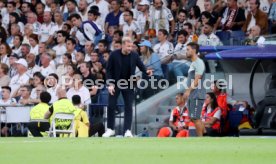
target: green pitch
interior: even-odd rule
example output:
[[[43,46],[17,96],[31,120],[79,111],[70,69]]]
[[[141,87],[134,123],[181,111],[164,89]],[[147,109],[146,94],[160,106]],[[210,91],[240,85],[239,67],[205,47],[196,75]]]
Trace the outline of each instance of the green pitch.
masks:
[[[99,163],[110,164],[116,163],[125,164],[139,163],[140,164],[166,164],[170,163],[175,164],[185,164],[228,163],[235,164],[239,163],[248,164],[254,164],[275,163],[276,159],[276,139],[272,138],[195,138],[183,139],[169,138],[165,139],[149,138],[112,138],[108,139],[100,138],[75,139],[69,138],[62,139],[48,138],[0,138],[0,164],[20,164],[24,163],[35,164],[66,164],[70,163],[81,164],[95,164]]]

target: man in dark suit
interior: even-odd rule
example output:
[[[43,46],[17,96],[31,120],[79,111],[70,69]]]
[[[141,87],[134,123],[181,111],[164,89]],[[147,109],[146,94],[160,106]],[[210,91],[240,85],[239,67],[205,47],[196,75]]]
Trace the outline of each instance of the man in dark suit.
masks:
[[[147,75],[152,75],[152,70],[146,70],[146,68],[140,59],[138,54],[132,51],[133,43],[132,39],[128,37],[124,37],[122,40],[122,49],[116,50],[112,52],[109,58],[107,65],[107,82],[109,94],[108,107],[107,115],[108,119],[107,122],[107,131],[103,135],[103,137],[110,137],[115,135],[114,127],[115,121],[115,111],[117,103],[117,99],[121,91],[124,101],[125,108],[124,119],[124,125],[125,137],[132,137],[131,129],[132,117],[132,106],[134,98],[134,92],[132,82],[131,80],[135,74],[136,65],[143,73],[149,74]]]

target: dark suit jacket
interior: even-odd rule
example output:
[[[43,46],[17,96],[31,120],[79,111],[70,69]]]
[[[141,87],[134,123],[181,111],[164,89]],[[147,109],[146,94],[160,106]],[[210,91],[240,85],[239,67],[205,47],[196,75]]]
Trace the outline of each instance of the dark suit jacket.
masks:
[[[107,80],[115,80],[116,83],[120,78],[121,73],[127,70],[122,70],[122,63],[121,48],[120,50],[116,50],[111,53],[107,64]],[[135,75],[136,65],[143,73],[147,74],[146,71],[147,71],[145,66],[142,62],[138,54],[134,52],[132,52],[128,55],[130,55],[130,59],[131,63],[130,62],[131,72],[130,70],[131,75]]]

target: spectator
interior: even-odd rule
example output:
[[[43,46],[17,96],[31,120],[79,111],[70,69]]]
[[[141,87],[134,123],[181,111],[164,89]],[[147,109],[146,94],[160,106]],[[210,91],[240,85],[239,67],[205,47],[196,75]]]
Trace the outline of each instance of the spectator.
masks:
[[[188,11],[190,11],[192,7],[193,7],[197,4],[197,0],[188,0],[184,1],[180,1],[182,2],[182,8]]]
[[[158,39],[159,43],[154,46],[153,49],[155,53],[157,53],[161,61],[161,64],[165,64],[169,62],[170,58],[170,56],[169,52],[173,52],[173,45],[172,43],[168,41],[168,31],[167,31],[164,29],[160,29],[158,32]]]
[[[104,20],[102,20],[100,16],[101,14],[99,10],[98,6],[92,6],[88,12],[88,19],[89,21],[93,21],[103,32],[104,29]]]
[[[18,55],[13,53],[13,54],[10,55],[9,60],[9,66],[10,64],[9,72],[9,76],[10,78],[14,77],[17,73],[16,67],[16,63],[15,63],[19,58],[19,56]]]
[[[28,69],[27,73],[29,77],[33,77],[33,74],[40,71],[40,67],[39,66],[35,64],[35,60],[36,56],[34,54],[30,53],[26,56],[26,60],[28,64]]]
[[[47,51],[46,44],[45,42],[40,42],[42,43],[39,43],[38,51],[39,53],[36,57],[36,64],[39,66],[41,66],[41,58],[42,54],[47,52],[46,49]]]
[[[42,120],[40,121],[32,121],[29,123],[28,124],[28,128],[33,136],[36,137],[40,137],[44,136],[40,133],[43,132],[48,131],[50,127],[50,123],[49,122],[45,122],[43,121],[45,113],[49,110],[49,106],[48,103],[49,103],[51,99],[51,95],[47,92],[42,92],[39,97],[41,102],[37,105],[31,109],[30,115],[30,119],[33,120]]]
[[[148,30],[149,28],[150,21],[149,20],[149,11],[150,5],[148,0],[141,0],[138,5],[139,5],[140,11],[137,17],[137,22],[140,28],[142,36],[144,36]]]
[[[18,74],[17,74],[11,78],[11,80],[9,86],[10,86],[12,90],[11,95],[14,95],[15,91],[16,91],[21,87],[19,86],[28,84],[30,78],[27,74],[28,65],[26,60],[21,58],[17,61],[15,61],[16,65],[16,69]]]
[[[26,58],[27,54],[29,54],[31,49],[31,48],[29,44],[22,44],[21,47],[21,56],[19,57]]]
[[[30,99],[31,91],[32,89],[30,85],[24,85],[20,87],[18,100],[18,104],[25,105],[29,105],[31,104]]]
[[[263,35],[268,33],[268,19],[267,14],[263,12],[259,9],[260,7],[260,1],[258,0],[250,0],[250,11],[251,11],[247,16],[245,23],[243,26],[242,30],[246,33],[249,34],[249,30],[254,26],[257,25],[261,28],[261,33],[259,34]]]
[[[212,0],[205,0],[204,3],[204,7],[205,11],[210,13],[211,14],[211,18],[210,20],[213,24],[218,25],[214,23],[218,22],[217,21],[219,14],[215,11],[213,10],[214,6],[214,4]],[[215,25],[214,29],[216,30],[217,27]]]
[[[93,83],[92,84],[94,84],[94,83],[96,80],[96,79],[95,75],[92,74],[91,69],[91,65],[89,63],[85,62],[84,62],[80,64],[80,71],[82,75],[83,79],[83,81],[91,81],[92,79]],[[93,86],[95,85],[90,85],[86,84],[85,87],[87,87],[89,90],[91,97],[96,97],[97,91],[98,91],[97,87]]]
[[[183,137],[188,137],[189,135],[189,133],[188,128],[190,123],[190,119],[188,115],[188,110],[186,106],[185,105],[185,101],[183,98],[183,93],[178,93],[176,96],[176,102],[177,106],[171,111],[171,114],[169,120],[169,127],[164,127],[159,130],[158,137],[178,137],[176,138]]]
[[[13,40],[16,34],[17,35],[21,35],[20,32],[20,28],[18,24],[13,23],[12,25],[11,23],[11,32],[9,37],[8,37],[6,42],[7,42],[10,47],[13,47]]]
[[[182,30],[184,28],[184,24],[187,23],[187,16],[188,14],[186,10],[181,9],[181,11],[180,9],[177,15],[177,20],[174,32],[174,35],[177,39],[177,36],[178,32]]]
[[[42,2],[38,2],[40,3],[37,3],[35,8],[36,10],[36,14],[34,14],[36,18],[32,18],[35,19],[36,19],[37,23],[43,24],[42,23],[45,21],[43,19],[44,15],[44,11],[48,11],[51,11],[48,9],[46,10],[45,7],[45,6]],[[30,23],[29,21],[28,23]]]
[[[79,95],[81,98],[81,104],[85,104],[87,105],[91,103],[91,100],[89,90],[83,85],[83,81],[84,83],[86,82],[84,81],[83,80],[81,75],[79,74],[75,74],[73,77],[73,85],[67,92],[67,98],[69,99],[73,99],[71,98],[75,95]]]
[[[138,36],[138,40],[140,39],[141,35],[141,31],[136,21],[133,20],[133,12],[129,10],[125,10],[124,13],[124,22],[126,22],[122,25],[122,29],[121,29],[123,32],[125,37],[129,31],[134,31]]]
[[[57,91],[59,87],[58,83],[59,79],[57,75],[54,73],[50,73],[52,74],[49,74],[46,78],[44,82],[45,87],[47,88],[47,92],[50,93],[51,97],[51,101],[50,102],[51,104],[57,101],[58,99],[57,95]]]
[[[122,44],[121,41],[117,41],[115,42],[114,43],[114,50],[117,50],[122,48]]]
[[[112,39],[112,43],[110,49],[112,52],[114,49],[114,43],[117,42],[121,42],[123,36],[123,32],[119,30],[118,30],[116,31],[115,31]]]
[[[90,61],[90,55],[94,50],[94,44],[90,41],[89,41],[85,43],[85,60],[86,62]]]
[[[98,47],[96,50],[97,54],[98,53],[99,60],[102,64],[106,64],[105,63],[103,59],[103,53],[107,51],[109,46],[108,47],[108,42],[107,44],[106,40],[100,40],[97,47]]]
[[[72,57],[72,62],[76,62],[76,55],[77,51],[75,50],[76,44],[76,40],[72,38],[68,38],[66,41],[66,45],[67,53],[70,53]]]
[[[53,27],[51,32],[50,33],[50,37],[53,37],[50,39],[55,39],[57,36],[57,32],[61,30],[62,30],[62,26],[64,25],[63,18],[63,16],[61,12],[60,11],[56,11],[53,15],[54,15],[54,20],[55,24],[54,22],[54,27]]]
[[[90,58],[91,56],[91,73],[98,79],[103,79],[103,65],[99,60],[99,56],[96,52],[92,52]]]
[[[28,25],[27,23],[24,27],[24,31],[23,42],[21,43],[30,44],[29,39],[30,35],[33,34],[33,26],[32,25],[28,23]]]
[[[13,98],[11,98],[11,88],[8,86],[2,86],[1,89],[1,94],[2,96],[0,100],[0,104],[1,106],[10,105],[14,105],[16,104],[16,100]]]
[[[50,37],[50,31],[52,31],[53,26],[54,28],[54,23],[52,21],[52,16],[50,12],[51,11],[47,11],[43,13],[43,22],[40,28],[39,35],[39,42],[46,42],[47,45],[52,44],[52,41]]]
[[[159,92],[160,88],[158,85],[159,81],[163,78],[163,74],[161,66],[161,64],[159,56],[155,53],[153,51],[151,48],[152,47],[151,43],[147,40],[145,40],[139,44],[140,47],[141,59],[144,64],[148,70],[150,70],[149,69],[153,71],[153,75],[152,76],[154,77],[155,81],[153,88],[151,87],[153,86],[148,86],[146,89],[142,90],[142,98],[146,99],[155,94]],[[149,77],[146,75],[142,74],[142,78],[148,81],[149,83]]]
[[[204,24],[202,33],[199,37],[198,42],[199,45],[206,46],[221,46],[222,44],[219,38],[213,33],[213,29],[214,27],[212,23],[207,22],[207,23]]]
[[[188,42],[189,35],[188,34],[185,30],[181,30],[178,34],[177,43],[174,49],[173,55],[171,55],[170,63],[168,64],[169,74],[173,76],[173,80],[171,77],[170,80],[172,80],[174,82],[179,78],[187,77],[190,64],[190,61],[187,60],[186,53],[186,49]]]
[[[10,77],[8,76],[9,70],[9,69],[8,65],[4,63],[0,63],[0,87],[7,86],[8,86],[10,81]]]
[[[75,0],[68,0],[64,3],[66,3],[66,8],[67,6],[68,11],[63,14],[63,21],[67,21],[69,17],[73,14],[77,13],[77,4]]]
[[[1,63],[4,63],[8,65],[9,66],[10,66],[9,61],[9,56],[11,55],[12,51],[10,47],[7,43],[2,43],[0,46],[0,53]]]
[[[102,21],[103,21],[103,23],[101,23],[103,28],[104,26],[104,22],[106,20],[106,17],[109,12],[110,5],[107,1],[103,0],[96,0],[90,4],[88,8],[91,9],[91,7],[96,6],[98,7],[101,14],[100,16]]]
[[[205,24],[209,22],[212,24],[216,23],[214,22],[212,22],[212,17],[210,13],[205,11],[203,13],[202,11],[200,18],[199,22],[198,22],[196,27],[194,28],[196,28],[196,32],[194,32],[198,35],[202,34],[203,30]]]
[[[245,40],[245,45],[263,45],[265,43],[265,39],[264,37],[260,35],[261,29],[258,25],[254,26],[250,29],[250,31],[249,35]]]
[[[23,39],[22,35],[15,35],[13,42],[12,52],[18,54],[20,57],[21,55],[21,47]]]
[[[85,59],[85,55],[84,52],[80,51],[78,51],[76,55],[76,61],[75,65],[77,66],[77,69],[79,69],[81,63],[83,63]]]
[[[88,4],[86,0],[80,0],[78,4],[78,10],[80,14],[80,16],[81,16],[83,21],[89,20],[88,19]]]
[[[243,26],[246,19],[245,18],[244,9],[238,7],[237,4],[237,0],[228,0],[227,3],[227,7],[225,7],[223,8],[221,14],[220,12],[219,18],[218,20],[220,29],[224,30],[228,30],[237,31],[241,30],[242,26]]]
[[[87,114],[84,110],[83,104],[81,102],[81,97],[78,95],[73,95],[72,100],[73,105],[76,107],[75,116],[75,122],[76,136],[81,137],[88,137],[89,135],[89,128],[90,126]]]
[[[44,21],[38,21],[37,15],[35,13],[31,12],[29,12],[27,18],[27,23],[33,26],[33,33],[35,34],[39,34],[41,26],[41,23]],[[40,5],[40,3],[38,3],[37,7],[41,6]],[[43,12],[42,14],[42,20],[43,18]]]
[[[127,11],[125,10],[129,10],[133,12],[133,19],[136,20],[137,20],[138,13],[137,9],[133,8],[133,1],[131,0],[123,0],[122,3],[122,9],[121,7],[122,12]],[[120,16],[119,21],[119,28],[122,29],[122,25],[123,26],[125,22],[124,19],[124,14],[123,12]]]
[[[8,27],[8,31],[10,35],[11,33],[11,25],[14,24],[18,24],[20,30],[20,34],[23,34],[24,30],[24,24],[20,21],[20,17],[19,16],[16,12],[11,12],[9,16],[10,16],[9,21],[10,21]]]
[[[34,104],[39,102],[39,96],[42,91],[46,91],[46,89],[44,85],[44,83],[45,77],[39,72],[35,72],[33,76],[33,83],[31,84],[33,87],[32,92],[31,90],[31,95],[30,97],[32,101],[33,104],[34,102]]]
[[[55,67],[53,67],[50,63],[52,59],[51,58],[51,57],[49,53],[43,53],[41,56],[41,66],[42,64],[41,68],[41,71],[42,75],[46,77],[47,76],[52,73],[55,73],[56,70]]]
[[[221,109],[219,108],[215,94],[211,92],[210,92],[206,94],[205,102],[205,105],[202,110],[201,117],[203,123],[202,126],[204,127],[202,127],[204,135],[211,136],[220,136],[220,125],[221,113]]]
[[[65,53],[62,57],[62,62],[61,62],[62,64],[58,66],[56,72],[58,76],[58,77],[62,78],[61,77],[66,75],[68,72],[68,66],[72,64],[72,58],[70,53]]]
[[[197,26],[200,16],[200,14],[201,12],[199,7],[197,6],[193,6],[190,11],[189,16],[190,14],[188,21],[189,22],[194,26]]]
[[[180,10],[183,10],[179,8],[182,8],[180,6],[180,2],[176,0],[172,0],[170,4],[168,6],[172,13],[174,19],[177,20],[177,15],[178,15]]]
[[[119,20],[120,16],[122,13],[120,10],[120,6],[121,6],[119,1],[117,0],[112,0],[111,3],[111,7],[112,11],[106,16],[105,23],[105,30],[106,34],[109,27],[110,26],[115,26],[119,27]]]
[[[2,23],[2,25],[7,31],[8,27],[9,22],[10,24],[9,14],[15,12],[16,12],[16,6],[15,2],[11,1],[7,3],[7,12],[4,16],[3,14]]]
[[[68,36],[68,35],[65,31],[59,30],[61,31],[57,31],[57,45],[53,47],[53,49],[56,53],[56,56],[55,61],[57,64],[61,64],[62,62],[62,55],[67,52],[66,47],[66,46],[65,42]]]
[[[161,0],[154,0],[154,6],[150,11],[150,29],[155,29],[156,33],[157,32],[161,29],[165,29],[166,31],[171,33],[172,35],[175,29],[175,24],[171,11],[167,8],[163,6],[163,1]],[[170,25],[171,22],[171,27]]]
[[[39,47],[38,42],[39,44],[38,35],[34,34],[32,34],[29,36],[30,48],[30,53],[34,54],[36,57],[39,53]]]
[[[92,41],[96,46],[97,42],[96,37],[100,36],[102,33],[102,32],[98,26],[93,22],[89,21],[82,22],[82,20],[79,14],[72,14],[69,18],[73,25],[78,28],[76,35],[76,36],[78,39],[80,46],[84,47],[86,41]]]

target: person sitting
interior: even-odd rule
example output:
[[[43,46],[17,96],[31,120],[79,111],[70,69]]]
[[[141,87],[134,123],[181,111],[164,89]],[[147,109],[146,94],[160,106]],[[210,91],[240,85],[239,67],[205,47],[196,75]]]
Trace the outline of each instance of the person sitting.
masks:
[[[260,36],[261,29],[260,28],[257,24],[256,26],[253,26],[250,30],[249,36],[245,39],[245,45],[260,45],[264,44],[265,40],[266,39],[262,36]]]
[[[176,99],[177,107],[174,108],[171,113],[169,121],[169,127],[165,127],[161,128],[158,134],[158,137],[188,137],[189,135],[188,128],[190,123],[190,119],[188,114],[188,110],[186,106],[185,105],[185,101],[183,98],[183,93],[179,93],[176,95]]]
[[[84,110],[84,107],[82,103],[81,102],[81,97],[78,95],[73,95],[72,98],[72,102],[75,107],[76,107],[75,116],[75,124],[76,136],[81,137],[88,137],[89,135],[89,125],[90,127],[89,120],[87,114]]]
[[[221,114],[221,110],[218,105],[216,96],[214,93],[210,92],[206,94],[205,104],[203,107],[201,115],[201,119],[203,123],[202,125],[203,133],[206,136],[220,136],[220,124]]]
[[[16,100],[13,98],[11,98],[11,88],[8,86],[4,86],[2,87],[1,88],[1,92],[2,98],[0,100],[0,105],[2,106],[6,105],[10,105],[14,104],[14,105],[16,104]]]
[[[49,106],[48,103],[49,103],[51,99],[51,95],[47,92],[42,92],[40,95],[40,100],[41,102],[32,108],[30,114],[31,122],[27,123],[29,124],[27,125],[29,130],[34,137],[42,137],[44,136],[40,133],[43,132],[48,131],[50,127],[50,123],[47,121],[43,121],[44,119],[44,114],[49,110]]]

